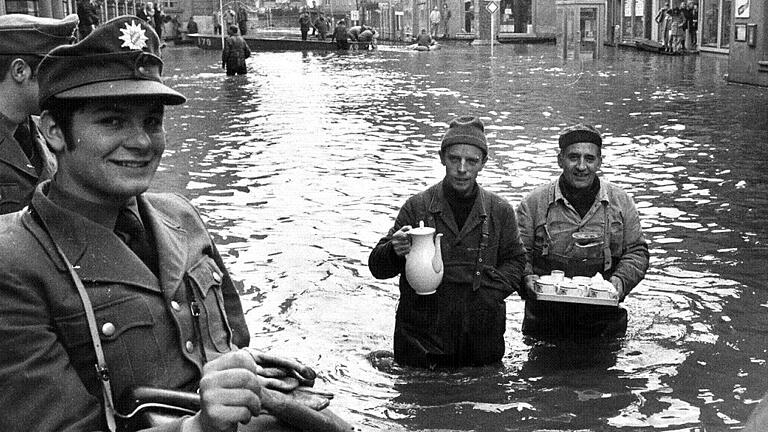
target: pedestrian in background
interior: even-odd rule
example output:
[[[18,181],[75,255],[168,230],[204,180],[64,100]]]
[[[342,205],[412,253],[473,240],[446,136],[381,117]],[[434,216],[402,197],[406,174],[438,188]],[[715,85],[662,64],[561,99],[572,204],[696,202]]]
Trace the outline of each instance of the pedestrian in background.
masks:
[[[669,2],[665,1],[655,16],[654,20],[658,25],[658,41],[663,44],[664,49],[669,46],[668,41],[669,43],[669,22],[668,18]]]
[[[37,125],[32,116],[41,114],[38,105],[39,82],[36,70],[43,57],[52,49],[60,45],[74,43],[78,24],[78,15],[70,15],[62,20],[36,17],[24,14],[0,15],[0,214],[19,211],[30,203],[34,189],[39,183],[52,177],[56,169],[56,161],[39,132]]]
[[[157,4],[155,7],[154,16],[154,28],[161,42],[161,45],[164,45],[163,40],[164,42],[164,27],[166,15],[164,13],[163,8],[161,4]]]
[[[238,27],[242,36],[244,36],[247,34],[248,26],[248,13],[243,5],[238,5],[237,18]]]
[[[251,52],[246,42],[242,37],[238,35],[238,27],[235,25],[230,25],[228,29],[228,36],[224,41],[224,47],[222,53],[222,66],[226,71],[227,76],[247,74],[246,59],[250,57]]]
[[[222,30],[222,17],[221,12],[220,10],[216,10],[213,12],[212,19],[213,17],[214,34],[221,34]]]
[[[198,24],[194,21],[194,17],[190,16],[189,20],[187,23],[187,28],[186,30],[187,34],[194,34],[198,33],[199,29],[198,28]]]
[[[319,12],[318,17],[314,25],[317,31],[317,38],[324,41],[328,32],[328,24],[323,12]]]
[[[349,37],[345,20],[340,20],[337,24],[331,37],[332,43],[335,39],[335,43],[338,50],[349,50],[350,45],[348,39]]]
[[[429,13],[429,19],[431,27],[431,36],[435,38],[438,36],[439,26],[441,19],[441,14],[437,6],[434,6],[433,10]]]
[[[302,8],[302,11],[299,17],[299,24],[301,35],[301,39],[306,42],[308,35],[309,31],[312,25],[311,24],[310,17],[306,10],[307,9]]]
[[[80,38],[83,38],[92,32],[99,24],[99,7],[95,4],[93,0],[80,0],[76,3],[77,9],[77,13],[79,20],[79,24],[78,29]]]
[[[443,3],[442,8],[441,17],[443,28],[443,37],[444,39],[449,37],[449,21],[452,15],[447,3]]]

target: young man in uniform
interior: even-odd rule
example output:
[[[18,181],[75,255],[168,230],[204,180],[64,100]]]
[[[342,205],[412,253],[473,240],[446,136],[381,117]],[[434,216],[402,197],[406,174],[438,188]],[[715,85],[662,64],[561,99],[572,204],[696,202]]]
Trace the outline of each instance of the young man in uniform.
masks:
[[[38,77],[36,71],[37,66],[47,52],[60,45],[74,42],[78,21],[77,15],[71,15],[61,20],[18,14],[0,15],[0,214],[18,211],[29,204],[34,188],[40,181],[50,178],[55,170],[55,159],[46,146],[31,115],[39,115],[38,100]]]
[[[181,196],[147,192],[165,147],[164,108],[183,103],[186,98],[162,83],[158,35],[144,20],[128,15],[105,23],[81,42],[52,50],[40,64],[40,128],[60,164],[54,178],[37,186],[28,209],[0,217],[0,343],[4,347],[1,359],[0,431],[114,430],[114,401],[125,397],[136,385],[199,393],[200,409],[195,415],[180,418],[153,430],[174,431],[230,431],[245,423],[249,431],[271,430],[277,420],[261,413],[276,389],[291,392],[302,382],[310,386],[316,376],[312,370],[293,361],[276,358],[248,349],[249,334],[238,295],[216,247],[195,208]],[[310,409],[321,409],[324,405],[311,403]]]

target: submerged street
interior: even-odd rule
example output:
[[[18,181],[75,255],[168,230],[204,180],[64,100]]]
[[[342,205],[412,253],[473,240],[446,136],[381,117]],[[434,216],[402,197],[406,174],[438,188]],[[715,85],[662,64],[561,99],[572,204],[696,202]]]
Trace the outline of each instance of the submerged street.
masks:
[[[738,430],[768,387],[765,330],[768,326],[766,278],[768,190],[768,89],[725,83],[728,57],[708,54],[677,57],[610,48],[602,60],[560,60],[554,45],[496,45],[491,59],[489,47],[449,44],[437,52],[416,52],[383,45],[378,51],[341,53],[253,52],[247,76],[225,77],[219,52],[174,46],[164,49],[164,82],[188,97],[187,104],[166,108],[167,148],[152,189],[186,195],[199,208],[240,291],[255,348],[298,358],[319,372],[318,389],[333,392],[332,410],[365,430],[437,431],[570,430]],[[604,135],[602,176],[624,187],[635,199],[652,255],[648,275],[623,303],[630,316],[627,337],[616,345],[555,347],[523,339],[520,332],[524,304],[516,294],[507,298],[507,351],[500,367],[432,372],[397,367],[371,353],[391,349],[397,296],[397,279],[375,281],[367,267],[368,253],[391,226],[397,211],[409,196],[439,181],[444,172],[437,155],[443,131],[452,117],[466,113],[480,116],[488,127],[489,160],[477,181],[516,205],[532,188],[557,177],[557,134],[563,127],[577,122],[594,123]]]

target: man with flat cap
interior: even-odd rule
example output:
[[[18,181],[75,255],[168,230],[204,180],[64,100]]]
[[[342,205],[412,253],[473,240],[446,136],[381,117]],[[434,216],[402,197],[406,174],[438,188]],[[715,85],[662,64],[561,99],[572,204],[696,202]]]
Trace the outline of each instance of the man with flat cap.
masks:
[[[199,411],[153,429],[167,431],[232,431],[247,423],[245,430],[259,431],[282,427],[273,416],[262,415],[261,407],[305,410],[312,420],[333,418],[318,412],[329,400],[315,396],[297,401],[297,386],[313,384],[315,372],[297,362],[248,349],[249,335],[240,300],[216,247],[197,211],[185,198],[170,194],[146,193],[165,149],[164,108],[185,102],[184,96],[161,83],[160,38],[146,22],[131,15],[109,21],[78,43],[53,49],[39,65],[40,130],[58,159],[58,169],[52,180],[38,184],[28,208],[0,217],[0,343],[3,347],[0,357],[0,431],[115,431],[115,425],[127,425],[120,417],[130,412],[115,404],[118,400],[137,401],[130,390],[137,386],[184,391],[199,402]],[[121,431],[140,428],[134,423]]]
[[[534,280],[555,270],[563,271],[565,277],[583,276],[592,277],[599,273],[614,286],[620,302],[643,279],[649,263],[649,251],[641,229],[639,216],[632,198],[623,189],[597,176],[601,163],[602,136],[592,125],[578,124],[563,130],[559,137],[559,152],[557,160],[562,172],[558,179],[538,187],[522,200],[517,210],[520,233],[529,261],[521,296],[526,300],[525,313],[522,329],[524,334],[537,337],[574,339],[623,336],[627,326],[627,313],[622,307],[543,301],[535,300]]]
[[[20,14],[0,15],[0,214],[14,212],[29,204],[34,188],[40,181],[50,178],[55,170],[55,159],[46,146],[31,115],[39,115],[37,66],[47,52],[60,45],[74,42],[78,22],[76,14],[60,19],[42,18]]]
[[[443,137],[439,154],[445,173],[443,180],[428,189],[409,198],[399,212],[393,226],[370,253],[368,264],[374,278],[383,279],[399,275],[400,298],[396,314],[394,337],[394,359],[400,364],[428,368],[484,365],[499,362],[505,351],[504,335],[506,324],[505,298],[518,289],[525,265],[525,255],[518,232],[514,209],[506,200],[478,185],[477,177],[488,159],[488,148],[483,123],[478,117],[462,116],[452,121]],[[421,222],[441,234],[440,241],[444,273],[441,282],[434,293],[423,295],[415,293],[405,274],[406,260],[412,246],[409,232],[414,227],[419,227]]]

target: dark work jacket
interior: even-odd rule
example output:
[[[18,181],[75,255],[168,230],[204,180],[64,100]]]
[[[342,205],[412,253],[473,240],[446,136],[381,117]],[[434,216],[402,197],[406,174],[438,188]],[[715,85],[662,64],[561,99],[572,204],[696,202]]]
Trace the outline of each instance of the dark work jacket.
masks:
[[[245,40],[241,36],[233,35],[224,39],[224,47],[222,53],[222,62],[228,72],[233,71],[241,71],[245,72],[246,68],[246,59],[250,57],[251,52]]]
[[[129,386],[138,385],[193,391],[197,388],[202,372],[201,340],[209,361],[231,350],[248,345],[249,336],[238,295],[216,249],[197,212],[183,197],[166,194],[143,194],[136,198],[146,226],[153,233],[159,257],[159,277],[155,276],[144,264],[111,230],[54,204],[43,193],[47,181],[36,189],[30,208],[0,217],[0,346],[0,380],[3,390],[0,394],[0,431],[80,431],[107,430],[102,407],[102,390],[94,368],[96,360],[83,307],[75,285],[55,249],[53,241],[61,247],[82,280],[92,302],[116,401]],[[197,337],[190,305],[193,296],[200,306],[199,326],[201,335]],[[176,421],[162,430],[179,430],[181,421]]]
[[[400,299],[396,314],[394,341],[395,358],[399,363],[422,367],[482,365],[500,361],[505,351],[504,333],[506,325],[505,298],[518,289],[525,264],[525,255],[519,235],[513,207],[504,199],[481,188],[467,220],[460,232],[444,195],[441,182],[408,199],[398,214],[394,225],[371,252],[368,264],[374,277],[381,279],[399,276]],[[442,234],[441,245],[444,273],[443,279],[435,294],[423,296],[416,294],[404,275],[405,259],[396,255],[390,241],[393,234],[405,225],[418,226],[420,221]],[[485,242],[482,241],[484,230],[487,234]]]
[[[11,127],[3,122],[7,119],[0,118],[0,214],[15,212],[29,204],[36,185],[40,182],[51,178],[56,170],[56,161],[39,132],[35,123],[31,117],[28,121],[28,126],[33,138],[36,150],[42,161],[42,168],[39,175],[14,137],[15,130],[7,130]]]

